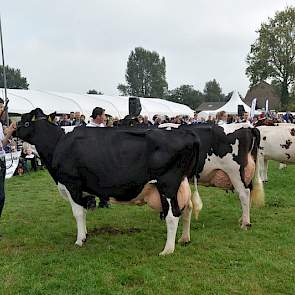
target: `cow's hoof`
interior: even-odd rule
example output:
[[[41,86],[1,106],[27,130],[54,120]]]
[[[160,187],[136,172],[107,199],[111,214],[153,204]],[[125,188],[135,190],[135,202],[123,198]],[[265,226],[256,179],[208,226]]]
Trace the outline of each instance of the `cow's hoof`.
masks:
[[[159,256],[162,256],[172,254],[174,251],[174,249],[164,249],[160,254],[159,252]]]
[[[185,246],[189,244],[190,242],[190,238],[186,237],[181,237],[178,241],[178,243]]]
[[[83,245],[83,240],[77,240],[75,243],[76,246],[82,247]]]
[[[251,228],[252,224],[251,226],[251,223],[246,223],[248,224],[243,224],[241,225],[241,229],[245,230],[249,230],[247,229]]]

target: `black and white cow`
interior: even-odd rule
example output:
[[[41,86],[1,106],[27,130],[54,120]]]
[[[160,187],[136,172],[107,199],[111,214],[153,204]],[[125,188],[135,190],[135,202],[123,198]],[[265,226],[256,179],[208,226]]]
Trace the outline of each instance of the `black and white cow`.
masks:
[[[259,175],[259,164],[257,160],[257,152],[260,140],[259,132],[256,128],[252,128],[248,123],[242,123],[238,124],[225,124],[221,126],[215,125],[197,125],[181,126],[180,128],[197,130],[200,140],[200,153],[195,181],[195,191],[192,198],[192,202],[194,206],[195,217],[198,218],[199,213],[203,205],[197,188],[197,184],[208,186],[213,186],[228,189],[233,189],[238,193],[240,200],[242,209],[241,228],[246,230],[250,223],[250,197],[257,206],[263,206],[264,202],[264,195],[262,182]],[[180,125],[167,123],[159,126],[165,128],[177,127]]]
[[[261,141],[259,149],[260,175],[263,181],[266,182],[268,181],[268,177],[267,173],[268,167],[268,161],[271,160],[277,161],[281,163],[288,164],[295,164],[295,124],[282,123],[272,126],[262,126],[256,127],[259,129],[261,136]]]
[[[193,175],[198,158],[199,146],[199,139],[194,131],[186,130],[178,130],[172,133],[165,130],[156,129],[152,130],[126,130],[114,128],[99,128],[77,127],[72,132],[65,134],[62,129],[48,121],[48,117],[39,108],[23,115],[17,126],[17,136],[34,145],[57,185],[60,192],[71,204],[73,213],[77,223],[77,245],[82,246],[87,234],[86,223],[86,208],[87,198],[82,196],[86,194],[110,196],[112,201],[119,203],[139,204],[147,203],[152,207],[161,211],[167,226],[167,241],[164,249],[160,254],[169,254],[174,251],[176,233],[181,210],[184,220],[184,230],[180,242],[189,242],[189,233],[191,209],[190,202],[190,189],[187,178]]]

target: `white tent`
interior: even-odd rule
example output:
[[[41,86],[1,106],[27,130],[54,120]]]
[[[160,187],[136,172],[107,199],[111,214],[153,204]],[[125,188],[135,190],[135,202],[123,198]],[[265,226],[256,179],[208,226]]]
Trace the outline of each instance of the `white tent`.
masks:
[[[234,91],[229,101],[223,106],[216,110],[215,111],[216,113],[221,111],[225,111],[229,114],[237,114],[238,112],[238,105],[242,105],[244,107],[245,111],[250,113],[251,108],[245,103],[242,100],[239,95],[237,91]]]
[[[216,115],[218,112],[223,111],[227,112],[229,114],[238,114],[238,105],[242,105],[244,107],[245,111],[250,113],[251,108],[245,103],[242,100],[239,95],[237,91],[234,91],[229,101],[224,105],[216,110],[203,110],[202,113],[203,117],[206,115]]]
[[[129,97],[100,95],[94,95],[70,93],[65,93],[36,90],[23,90],[9,89],[7,90],[9,101],[9,113],[21,114],[29,112],[33,109],[38,107],[48,114],[56,111],[58,114],[67,113],[78,111],[84,114],[88,118],[91,114],[94,107],[99,106],[105,109],[107,114],[111,115],[120,119],[124,118],[128,114],[129,106]],[[142,106],[142,115],[147,115],[151,119],[155,114],[164,115],[171,117],[178,115],[186,115],[193,116],[194,111],[185,105],[156,98],[140,98]],[[0,92],[1,97],[4,97],[4,91],[2,88]]]

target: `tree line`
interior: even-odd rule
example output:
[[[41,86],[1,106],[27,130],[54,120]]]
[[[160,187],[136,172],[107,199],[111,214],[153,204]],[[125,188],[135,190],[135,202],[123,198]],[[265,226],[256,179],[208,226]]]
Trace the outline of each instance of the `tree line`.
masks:
[[[282,108],[295,111],[295,7],[287,7],[285,10],[276,12],[274,16],[262,24],[257,32],[258,36],[254,43],[250,46],[250,50],[246,58],[246,74],[250,82],[250,87],[262,81],[270,82],[281,98]],[[202,92],[194,88],[193,85],[182,85],[174,89],[169,90],[166,78],[166,62],[165,57],[161,57],[157,52],[147,50],[141,47],[137,47],[129,54],[125,76],[126,84],[120,83],[117,88],[121,95],[164,98],[168,100],[185,104],[195,110],[203,101],[226,101],[230,95],[222,93],[222,89],[219,83],[214,79],[206,83]],[[28,89],[29,85],[26,78],[22,77],[19,69],[15,69],[7,67],[7,87]],[[88,94],[101,94],[103,93],[94,89],[89,89]],[[3,77],[3,72],[1,67],[0,82],[0,87],[4,86]]]

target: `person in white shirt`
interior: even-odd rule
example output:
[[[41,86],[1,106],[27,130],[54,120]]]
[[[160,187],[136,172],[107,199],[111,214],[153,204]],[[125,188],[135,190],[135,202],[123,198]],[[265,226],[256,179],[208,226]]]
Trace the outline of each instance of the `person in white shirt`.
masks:
[[[95,107],[92,112],[92,115],[90,117],[92,118],[91,122],[86,125],[88,127],[106,127],[106,118],[105,111],[104,109],[99,107]]]
[[[1,217],[5,201],[5,190],[4,186],[6,171],[5,155],[4,146],[7,145],[12,134],[16,129],[16,123],[14,122],[10,124],[10,125],[5,131],[6,134],[4,135],[2,123],[0,121],[0,217]],[[4,102],[2,98],[0,98],[0,118],[5,117]]]
[[[99,107],[95,107],[92,112],[92,114],[90,117],[92,118],[91,122],[86,125],[86,127],[106,127],[106,118],[105,111],[104,109]],[[99,207],[100,208],[109,208],[110,206],[107,201],[106,198],[100,198]],[[92,208],[96,206],[95,198],[94,195],[91,199],[90,197],[89,206],[90,207]]]

